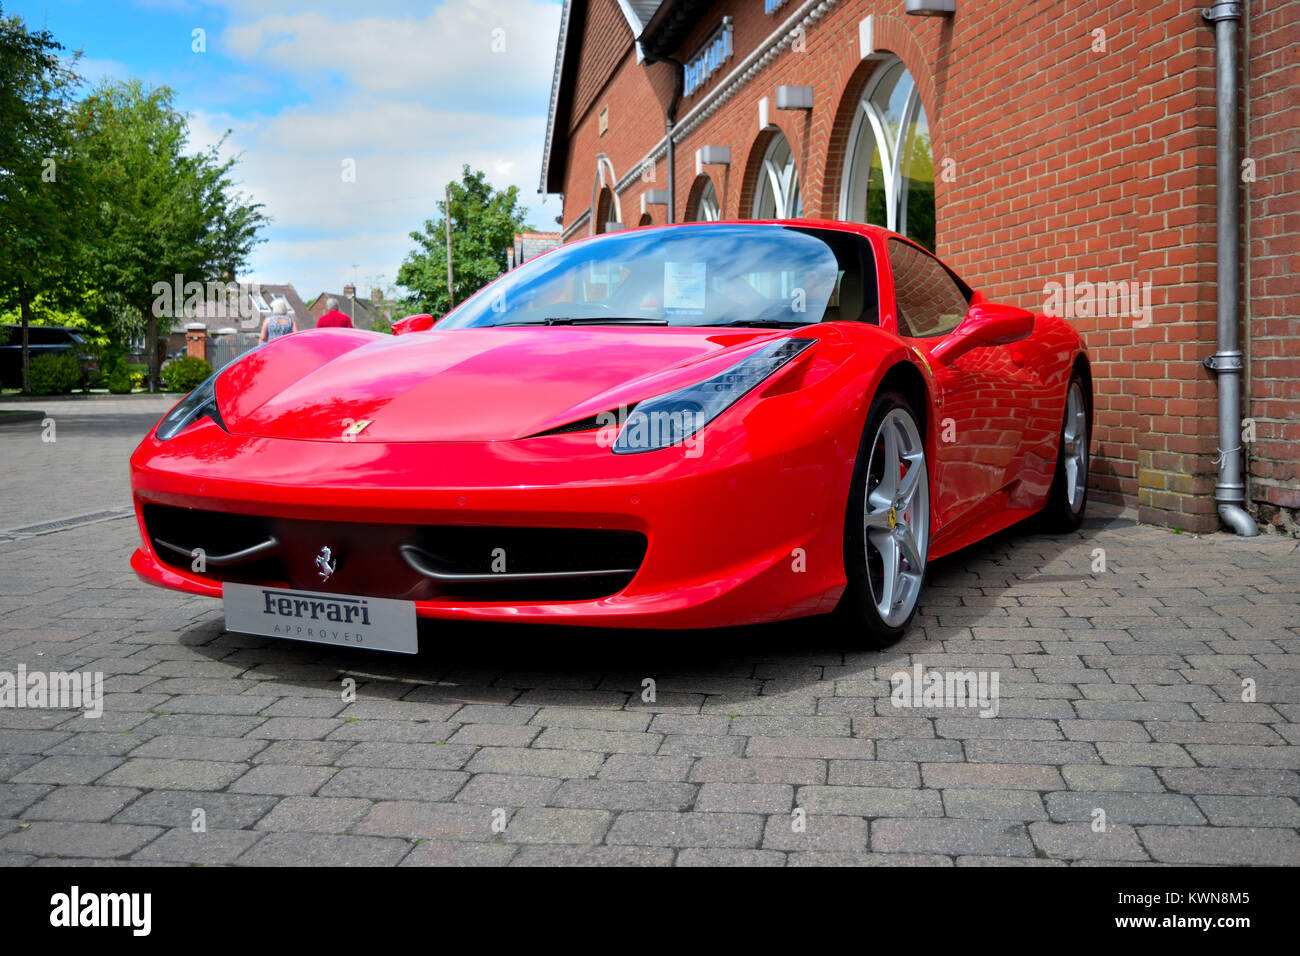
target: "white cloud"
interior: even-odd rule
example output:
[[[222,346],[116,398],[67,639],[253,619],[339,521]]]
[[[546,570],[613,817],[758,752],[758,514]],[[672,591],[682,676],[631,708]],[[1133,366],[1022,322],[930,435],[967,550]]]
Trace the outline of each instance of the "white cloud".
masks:
[[[366,263],[360,274],[382,274],[395,281],[398,265],[413,245],[408,234],[435,216],[444,183],[459,177],[462,163],[484,170],[497,188],[519,185],[522,202],[536,206],[535,184],[539,173],[542,131],[537,117],[499,118],[487,123],[474,114],[442,112],[412,104],[355,99],[334,107],[295,107],[276,116],[249,120],[197,112],[191,119],[192,150],[213,146],[227,127],[233,131],[221,149],[223,156],[243,154],[236,173],[242,190],[264,205],[275,223],[264,232],[269,240],[254,251],[251,264],[263,281],[294,281],[300,291],[342,287],[342,275],[351,276],[353,263]],[[547,229],[559,206],[538,207],[533,223]],[[344,181],[344,161],[354,162],[355,181]]]
[[[213,146],[229,128],[222,155],[243,154],[236,175],[243,189],[275,220],[250,258],[249,278],[264,282],[293,282],[306,300],[323,290],[336,292],[356,275],[368,293],[368,278],[383,276],[390,283],[413,244],[408,234],[435,216],[444,183],[459,178],[462,163],[484,171],[497,189],[516,184],[537,228],[553,228],[558,203],[541,206],[536,191],[559,12],[559,4],[524,0],[455,0],[431,11],[422,3],[418,13],[403,12],[390,0],[368,2],[366,16],[350,20],[338,9],[316,5],[311,13],[276,13],[277,3],[248,4],[249,19],[238,20],[244,4],[235,0],[236,21],[221,38],[224,53],[246,60],[263,78],[289,74],[314,93],[307,102],[288,106],[273,115],[194,111],[191,120],[191,149]],[[492,29],[504,29],[505,54],[491,52]],[[344,181],[344,161],[355,162],[355,182]]]
[[[417,95],[425,101],[473,100],[481,104],[489,99],[506,105],[517,101],[521,92],[549,86],[558,27],[558,6],[536,0],[456,0],[431,9],[423,16],[369,16],[345,20],[320,12],[266,15],[230,26],[221,38],[225,53],[267,68],[307,79],[339,73],[356,89],[399,95]]]
[[[81,56],[65,58],[65,64],[72,68],[92,86],[98,85],[100,81],[106,78],[119,81],[128,79],[135,75],[134,71],[125,64],[115,60]]]

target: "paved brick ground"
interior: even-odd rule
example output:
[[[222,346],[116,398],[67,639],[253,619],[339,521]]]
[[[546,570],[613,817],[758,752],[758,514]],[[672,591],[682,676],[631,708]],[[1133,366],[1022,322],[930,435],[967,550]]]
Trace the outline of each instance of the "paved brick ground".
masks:
[[[136,396],[52,397],[36,400],[0,400],[0,410],[44,412],[44,420],[0,425],[0,444],[4,463],[0,480],[0,529],[9,529],[76,515],[129,508],[131,499],[126,460],[139,440],[178,399],[177,395]],[[53,421],[51,430],[44,421]]]
[[[1300,543],[1281,539],[1192,538],[1100,516],[1070,537],[1010,533],[937,565],[910,636],[888,653],[863,652],[831,645],[812,622],[691,635],[434,624],[417,658],[357,654],[224,633],[219,603],[151,589],[135,581],[125,564],[137,534],[133,520],[118,520],[0,542],[0,671],[98,670],[106,675],[106,713],[96,720],[72,711],[0,709],[0,864],[96,862],[287,864],[985,864],[1145,863],[1300,864]],[[997,672],[1000,714],[985,720],[972,709],[894,707],[890,676],[917,663],[930,670]],[[356,703],[341,698],[346,678],[356,681]],[[641,700],[645,679],[655,680],[655,702]],[[0,436],[7,462],[16,438]],[[191,830],[202,809],[207,832]],[[1092,570],[1102,548],[1107,570]]]

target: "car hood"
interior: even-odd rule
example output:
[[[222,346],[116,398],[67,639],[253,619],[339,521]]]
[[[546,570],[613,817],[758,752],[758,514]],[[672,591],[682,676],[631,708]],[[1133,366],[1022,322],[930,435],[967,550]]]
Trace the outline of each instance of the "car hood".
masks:
[[[524,438],[702,380],[741,359],[768,341],[792,334],[791,330],[639,327],[500,327],[422,332],[396,337],[354,330],[311,330],[284,337],[242,358],[218,378],[217,401],[226,429],[237,435],[315,441],[395,442],[491,441]]]

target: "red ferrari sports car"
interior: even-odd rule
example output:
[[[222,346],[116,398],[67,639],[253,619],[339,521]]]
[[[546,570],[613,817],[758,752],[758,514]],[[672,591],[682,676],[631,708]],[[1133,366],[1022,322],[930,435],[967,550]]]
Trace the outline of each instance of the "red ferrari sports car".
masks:
[[[417,650],[416,618],[456,618],[655,628],[708,628],[822,614],[862,643],[882,647],[901,636],[917,607],[928,562],[1039,512],[1063,529],[1078,526],[1085,508],[1092,398],[1090,366],[1078,333],[1063,320],[988,301],[930,253],[902,237],[869,225],[801,220],[688,224],[607,234],[561,247],[506,274],[434,324],[427,316],[402,321],[396,337],[358,330],[311,330],[274,340],[222,369],[168,412],[131,457],[132,487],[142,540],[131,565],[149,583],[222,599],[233,631],[405,652]]]

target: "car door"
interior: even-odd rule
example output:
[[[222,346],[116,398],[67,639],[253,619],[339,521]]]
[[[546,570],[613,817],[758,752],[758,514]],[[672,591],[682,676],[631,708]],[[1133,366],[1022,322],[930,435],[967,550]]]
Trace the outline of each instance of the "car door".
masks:
[[[1015,347],[991,346],[968,351],[948,364],[935,360],[930,363],[936,388],[935,404],[936,460],[934,464],[935,530],[980,516],[979,506],[998,495],[1018,474],[1031,395],[1028,377],[1016,360]],[[887,242],[898,331],[927,355],[965,319],[974,293],[941,262],[913,244],[891,237]]]

